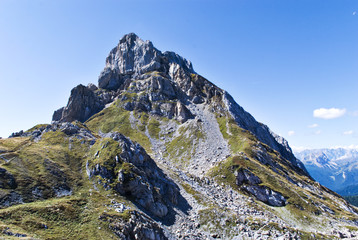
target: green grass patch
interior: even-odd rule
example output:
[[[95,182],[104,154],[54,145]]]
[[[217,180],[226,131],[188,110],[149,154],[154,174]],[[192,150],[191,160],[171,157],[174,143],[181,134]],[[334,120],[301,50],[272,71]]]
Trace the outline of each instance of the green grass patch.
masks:
[[[178,164],[182,164],[186,165],[189,159],[194,155],[196,150],[196,146],[200,139],[204,138],[205,136],[201,129],[201,125],[188,125],[190,126],[180,127],[178,131],[180,135],[176,137],[169,142],[166,143],[166,149],[165,156],[167,159],[171,159],[174,163]]]
[[[147,151],[150,151],[150,146],[151,146],[150,142],[148,138],[145,134],[142,128],[138,129],[131,126],[130,121],[130,111],[127,111],[120,107],[116,104],[114,104],[109,107],[96,114],[86,121],[86,125],[94,132],[102,131],[103,133],[107,133],[113,131],[119,132],[142,145]],[[142,117],[141,121],[145,122],[146,117],[145,114],[141,114]]]
[[[30,138],[28,137],[16,137],[14,138],[10,138],[0,139],[0,151],[7,152],[12,152],[17,150],[23,147],[30,142]]]
[[[161,129],[160,128],[160,122],[156,119],[154,118],[156,117],[151,117],[148,124],[148,131],[151,137],[154,138],[159,139],[159,134]]]
[[[119,143],[111,138],[106,138],[98,140],[96,142],[91,148],[89,152],[90,160],[91,158],[91,163],[90,167],[92,167],[97,164],[101,164],[100,165],[105,167],[109,170],[113,169],[115,165],[116,167],[116,157],[119,161],[120,159],[120,154],[122,153],[122,149],[120,148]]]
[[[12,157],[10,161],[3,163],[1,167],[4,168],[15,177],[17,185],[16,191],[22,195],[24,202],[35,201],[32,191],[36,188],[42,192],[41,198],[48,198],[53,196],[53,192],[52,188],[60,184],[65,184],[73,190],[80,188],[83,184],[82,177],[80,172],[82,167],[84,157],[89,148],[89,143],[74,137],[69,137],[60,131],[43,133],[42,139],[37,142],[22,138],[9,139],[12,143],[13,147]],[[13,144],[17,141],[17,145]]]
[[[95,193],[84,197],[67,197],[59,199],[53,199],[20,205],[15,206],[0,210],[0,221],[11,229],[15,229],[19,232],[35,238],[46,239],[115,239],[115,236],[108,227],[108,223],[100,220],[99,216],[105,211],[125,220],[129,219],[129,212],[118,213],[105,207],[105,203],[109,204],[108,200],[99,193]]]
[[[217,121],[219,125],[220,129],[221,132],[224,138],[227,139],[230,145],[232,152],[235,154],[239,152],[245,151],[249,151],[251,147],[250,143],[252,144],[258,140],[250,133],[250,132],[239,127],[231,118],[223,117],[217,117]]]

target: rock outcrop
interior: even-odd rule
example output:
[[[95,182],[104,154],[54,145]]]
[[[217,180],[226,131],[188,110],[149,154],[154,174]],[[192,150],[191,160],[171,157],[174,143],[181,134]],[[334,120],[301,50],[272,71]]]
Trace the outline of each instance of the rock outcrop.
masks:
[[[67,106],[56,111],[53,115],[53,121],[62,121],[71,122],[77,120],[83,122],[87,120],[90,117],[104,108],[104,104],[94,92],[89,88],[82,85],[79,85],[73,89],[72,89],[70,97]]]
[[[160,240],[164,240],[169,239],[165,235],[162,228],[158,224],[136,211],[129,212],[129,219],[125,219],[108,214],[104,214],[99,217],[102,221],[109,223],[109,227],[119,238],[124,240],[137,239]]]
[[[133,142],[121,134],[117,133],[108,133],[102,137],[112,139],[117,142],[104,142],[100,143],[101,149],[105,149],[112,145],[111,151],[117,151],[119,155],[111,156],[115,159],[102,159],[102,150],[97,151],[93,159],[87,162],[87,173],[90,178],[97,176],[101,176],[100,184],[107,188],[111,187],[116,191],[122,195],[131,197],[142,207],[158,218],[166,216],[171,205],[178,203],[179,193],[179,188],[175,183],[166,177],[162,171],[139,144]]]
[[[94,136],[90,130],[88,130],[84,124],[77,122],[79,121],[74,121],[74,124],[69,122],[56,122],[56,121],[51,124],[47,124],[35,126],[35,127],[25,132],[22,129],[20,132],[12,133],[12,135],[8,138],[19,137],[30,137],[34,140],[37,141],[41,140],[41,138],[44,133],[51,132],[55,132],[59,130],[69,136],[74,136],[79,139],[84,139],[93,141],[96,137]]]
[[[248,170],[246,169],[240,169],[236,171],[235,172],[236,180],[236,184],[242,189],[248,192],[254,196],[259,200],[269,205],[277,207],[281,207],[286,205],[286,200],[287,200],[281,193],[274,191],[268,187],[259,185],[260,184],[262,183],[261,179]]]
[[[172,52],[167,52],[163,53],[155,48],[151,41],[144,41],[133,33],[131,33],[126,35],[120,40],[118,45],[110,53],[106,60],[106,64],[105,68],[100,75],[98,82],[100,88],[111,90],[121,89],[123,84],[130,78],[134,78],[148,72],[158,71],[161,72],[176,72],[175,69],[181,68],[185,71],[190,73],[194,72],[192,65],[189,61]]]

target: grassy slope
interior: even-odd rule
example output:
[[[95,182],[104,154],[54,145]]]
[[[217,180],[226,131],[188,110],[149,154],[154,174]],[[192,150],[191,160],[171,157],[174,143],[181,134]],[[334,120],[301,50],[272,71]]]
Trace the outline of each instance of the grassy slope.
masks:
[[[193,156],[197,150],[196,147],[199,141],[205,137],[205,135],[202,131],[200,125],[187,124],[189,125],[182,126],[178,129],[179,135],[174,136],[170,141],[167,141],[165,146],[167,151],[164,153],[164,157],[169,160],[176,165],[183,168],[189,163],[191,156]]]
[[[114,104],[91,117],[85,124],[94,132],[100,131],[106,133],[113,131],[119,132],[130,138],[130,139],[139,143],[147,150],[150,149],[150,142],[148,138],[145,134],[145,127],[148,123],[149,118],[147,113],[142,112],[140,113],[136,112],[134,117],[137,121],[135,126],[132,126],[130,119],[130,112],[123,109],[122,107],[118,106],[119,100],[117,100]],[[150,121],[148,125],[152,125],[150,129],[152,133],[157,131],[156,129],[157,123]]]
[[[58,183],[59,179],[66,182],[71,188],[76,189],[82,185],[80,174],[82,158],[85,152],[88,147],[88,143],[82,143],[76,138],[69,138],[63,133],[59,131],[45,133],[41,141],[37,142],[30,141],[29,138],[21,138],[5,139],[0,142],[0,148],[8,148],[8,151],[11,152],[11,158],[4,156],[11,161],[6,162],[2,162],[1,167],[4,168],[15,177],[18,185],[16,191],[24,194],[24,201],[32,201],[31,197],[26,195],[31,195],[31,190],[37,186],[43,193],[45,198],[50,197],[54,194],[49,190]],[[49,168],[57,169],[55,175],[49,171]]]
[[[306,226],[318,225],[322,224],[322,218],[314,216],[320,215],[324,218],[325,212],[322,216],[322,209],[316,206],[318,204],[323,204],[327,206],[335,212],[335,218],[344,218],[355,219],[356,216],[348,212],[344,211],[331,200],[332,195],[322,193],[320,196],[297,186],[288,181],[285,177],[287,173],[293,180],[309,183],[316,186],[319,190],[319,185],[305,176],[299,175],[290,169],[286,160],[281,158],[277,152],[271,150],[263,144],[266,149],[273,160],[281,166],[284,170],[276,169],[269,165],[263,165],[254,158],[255,153],[253,151],[257,145],[257,140],[251,133],[240,128],[229,118],[222,117],[217,119],[222,133],[229,143],[233,154],[233,156],[213,168],[209,175],[218,181],[227,183],[237,189],[235,182],[234,170],[240,168],[247,168],[262,180],[263,184],[278,192],[282,193],[288,200],[288,205],[283,208],[270,208],[275,212],[282,215],[288,215],[301,225]],[[242,152],[249,157],[244,158]],[[225,174],[225,178],[220,177]]]
[[[13,206],[0,210],[0,228],[10,227],[11,232],[22,233],[43,239],[67,239],[74,235],[78,239],[111,239],[115,237],[108,227],[99,217],[104,211],[120,217],[127,216],[117,213],[105,206],[110,204],[109,199],[114,198],[129,205],[131,203],[112,193],[101,188],[97,191],[90,191],[93,187],[86,174],[85,167],[87,159],[94,165],[100,160],[102,164],[110,166],[115,156],[119,154],[110,139],[99,140],[90,150],[89,143],[83,142],[75,138],[70,138],[61,132],[57,131],[44,134],[43,139],[37,143],[33,142],[28,138],[0,139],[0,151],[10,161],[6,163],[2,159],[1,167],[6,169],[17,178],[20,190],[24,191],[40,183],[51,186],[51,176],[44,167],[43,160],[48,159],[59,167],[69,180],[74,191],[72,196],[57,199],[52,198],[22,205]],[[255,160],[253,149],[258,143],[257,139],[249,132],[238,127],[231,118],[218,117],[217,120],[224,138],[229,142],[233,155],[213,169],[209,174],[219,182],[229,184],[235,188],[235,177],[232,169],[239,168],[247,168],[260,177],[264,184],[274,190],[282,193],[288,200],[289,204],[278,212],[268,207],[268,210],[275,211],[279,214],[289,214],[297,221],[302,221],[302,225],[310,225],[315,221],[314,214],[319,212],[312,202],[321,202],[334,210],[337,218],[354,218],[354,216],[343,211],[334,204],[327,195],[323,199],[288,182],[284,176],[287,172],[292,178],[314,184],[311,180],[304,176],[300,176],[287,167],[288,162],[280,157],[278,153],[264,145],[269,155],[285,170],[273,169],[268,165],[264,165]],[[163,134],[161,127],[168,119],[154,117],[142,112],[129,112],[120,107],[117,101],[109,107],[90,118],[85,124],[96,134],[99,130],[105,133],[112,131],[118,131],[139,143],[150,153],[152,147],[147,133],[153,138],[159,139]],[[166,144],[167,152],[165,156],[175,163],[185,163],[190,157],[191,152],[195,150],[195,143],[206,136],[199,129],[188,124],[179,128],[179,135],[166,133],[170,140]],[[206,224],[207,219],[213,214],[217,211],[209,208],[202,212],[202,224]],[[184,183],[183,187],[200,202],[204,198]],[[101,149],[104,144],[111,146],[101,150],[101,158],[93,158],[97,150]],[[242,151],[249,158],[243,158]],[[225,178],[219,177],[225,174]]]
[[[262,185],[265,185],[278,192],[281,192],[288,200],[288,204],[285,208],[284,212],[276,212],[277,214],[290,215],[292,221],[296,221],[305,226],[311,225],[313,220],[316,224],[320,224],[321,218],[316,218],[315,214],[323,216],[325,215],[320,208],[314,205],[316,203],[322,203],[327,206],[335,212],[337,218],[345,217],[350,218],[355,218],[352,214],[344,211],[333,203],[335,202],[330,200],[328,195],[322,199],[311,192],[303,189],[289,182],[284,176],[288,175],[294,180],[317,184],[305,176],[299,175],[293,170],[287,166],[290,162],[282,158],[278,153],[262,143],[270,157],[279,164],[282,170],[268,165],[264,165],[254,158],[255,153],[253,150],[258,143],[258,139],[249,132],[238,127],[232,119],[224,117],[217,118],[223,137],[228,140],[233,154],[234,155],[211,170],[210,176],[215,177],[218,182],[224,182],[232,185],[235,189],[235,177],[233,173],[233,166],[236,168],[244,167],[249,169],[263,181]],[[100,130],[106,132],[115,130],[120,132],[139,142],[147,151],[151,152],[151,146],[149,141],[145,134],[145,129],[147,128],[152,138],[160,138],[160,123],[165,120],[148,116],[146,113],[133,112],[138,124],[134,127],[130,124],[130,112],[126,111],[115,103],[112,106],[99,113],[87,121],[87,125],[94,131]],[[166,151],[164,157],[179,166],[184,167],[195,149],[195,143],[206,136],[200,130],[200,125],[195,127],[188,124],[178,128],[179,135],[169,136],[171,140],[166,142]],[[245,153],[248,159],[243,158],[239,152]],[[225,178],[219,177],[224,174]],[[277,211],[267,208],[272,211]]]
[[[3,159],[0,166],[4,168],[16,178],[18,185],[17,191],[30,195],[24,200],[30,203],[13,206],[0,210],[0,230],[23,234],[42,239],[73,239],[75,235],[77,239],[115,239],[113,232],[108,228],[109,224],[98,218],[104,213],[110,217],[126,219],[129,215],[127,210],[123,213],[118,213],[109,207],[111,199],[125,203],[125,205],[134,207],[129,201],[110,191],[106,191],[98,185],[99,190],[94,190],[92,184],[87,178],[85,165],[88,159],[91,166],[100,162],[110,170],[116,155],[120,154],[118,143],[110,139],[99,139],[91,148],[89,142],[85,142],[74,137],[69,137],[60,131],[45,133],[40,142],[34,142],[28,138],[0,139],[0,153],[10,161],[6,163]],[[155,117],[150,117],[145,113],[134,112],[135,126],[130,122],[130,112],[125,110],[115,104],[105,109],[88,120],[87,125],[94,133],[103,132],[117,131],[138,142],[150,152],[150,142],[145,133],[147,129],[151,137],[159,139],[160,123]],[[65,175],[73,190],[72,196],[53,198],[50,194],[46,195],[46,188],[50,189],[56,181],[44,166],[45,159],[58,166],[59,170]],[[40,185],[47,199],[40,199],[36,201],[29,196],[33,194],[29,190]],[[28,131],[32,131],[47,125],[37,125]],[[99,157],[94,157],[97,151],[101,151]],[[77,122],[78,127],[86,127],[82,124]],[[4,233],[0,233],[7,238],[12,238]]]
[[[83,142],[75,138],[71,138],[59,131],[45,133],[41,141],[36,143],[27,138],[0,139],[0,151],[7,152],[6,157],[12,156],[7,164],[2,160],[1,167],[7,169],[17,180],[18,186],[15,190],[23,194],[28,201],[33,201],[29,195],[27,199],[26,194],[32,195],[28,190],[37,185],[43,186],[44,197],[46,197],[46,187],[51,188],[55,180],[44,166],[43,159],[49,159],[55,163],[67,178],[73,190],[73,195],[60,198],[41,199],[37,201],[5,208],[0,210],[0,236],[4,236],[8,239],[12,238],[3,231],[22,234],[42,239],[113,239],[117,237],[108,229],[108,224],[98,219],[103,212],[116,217],[126,217],[127,213],[118,213],[108,207],[112,198],[119,202],[124,202],[132,207],[131,203],[114,193],[100,189],[95,191],[86,174],[85,165],[89,148],[89,143]],[[102,153],[108,153],[106,149]]]

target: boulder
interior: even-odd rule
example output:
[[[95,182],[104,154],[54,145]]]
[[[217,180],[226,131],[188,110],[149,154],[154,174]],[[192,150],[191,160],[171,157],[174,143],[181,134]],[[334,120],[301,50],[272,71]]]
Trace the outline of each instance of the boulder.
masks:
[[[6,192],[0,191],[0,208],[8,207],[14,205],[18,204],[23,203],[23,199],[21,195],[18,193],[14,191]]]
[[[25,131],[21,130],[18,132],[13,132],[9,137],[9,138],[20,137],[24,136],[24,132]]]
[[[129,219],[124,219],[117,216],[104,213],[99,217],[100,220],[109,223],[109,228],[121,239],[128,239],[139,240],[143,239],[150,240],[164,240],[169,239],[165,235],[162,228],[155,222],[141,213],[137,211],[130,211],[130,215]]]
[[[262,183],[262,182],[260,178],[247,169],[241,169],[235,171],[236,183],[241,189],[251,194],[257,198],[258,200],[263,202],[271,206],[279,207],[281,206],[285,206],[286,204],[286,198],[280,193],[273,190],[266,186],[264,186],[258,185]]]
[[[60,130],[63,132],[68,135],[72,135],[78,133],[80,129],[79,127],[70,123],[66,122],[62,124],[61,123]]]
[[[184,104],[179,101],[178,101],[175,108],[175,113],[176,119],[182,123],[186,122],[189,119],[193,119],[194,117],[192,113],[190,111]]]
[[[256,185],[262,183],[261,179],[249,171],[250,170],[245,169],[241,169],[236,171],[235,172],[236,179],[236,183],[239,187],[240,186],[245,183],[248,184],[252,185]]]
[[[242,188],[256,197],[258,200],[263,202],[271,206],[278,207],[285,206],[286,204],[286,200],[287,200],[282,194],[271,189],[269,187],[256,185],[243,185]]]

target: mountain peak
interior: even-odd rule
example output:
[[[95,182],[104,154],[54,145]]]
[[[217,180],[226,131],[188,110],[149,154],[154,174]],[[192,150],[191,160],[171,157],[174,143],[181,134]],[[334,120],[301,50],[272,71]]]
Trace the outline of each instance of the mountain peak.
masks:
[[[110,239],[115,235],[122,239],[221,239],[263,238],[304,238],[310,234],[327,239],[333,239],[332,228],[340,236],[354,237],[358,235],[357,223],[358,211],[332,192],[313,181],[303,165],[292,153],[287,141],[271,132],[267,126],[258,122],[236,102],[228,93],[195,72],[190,62],[173,52],[161,52],[149,41],[144,41],[134,34],[126,34],[110,53],[106,61],[106,65],[99,79],[99,85],[79,85],[72,90],[67,106],[55,112],[52,124],[38,125],[27,131],[13,134],[12,138],[0,140],[0,157],[3,163],[0,169],[0,208],[16,204],[25,205],[0,211],[1,222],[15,224],[14,218],[25,214],[35,221],[31,226],[49,226],[50,232],[28,227],[28,222],[21,222],[21,229],[35,229],[42,239],[48,239],[55,226],[80,226],[81,238],[88,239],[86,230],[99,234],[91,237]],[[53,209],[61,209],[69,223],[58,222]],[[344,227],[357,230],[353,232],[343,232]],[[60,238],[68,238],[61,228]],[[69,196],[54,202],[51,198]],[[39,204],[26,205],[39,200],[45,201]],[[348,171],[344,171],[343,177],[349,180]],[[101,225],[102,229],[92,228]],[[73,221],[74,217],[81,221]]]
[[[127,34],[126,34],[120,39],[119,44],[122,44],[127,42],[132,43],[138,40],[144,41],[142,40],[134,33],[129,33]]]
[[[68,106],[55,112],[53,120],[68,121],[78,120],[83,122],[104,108],[108,104],[119,98],[125,101],[124,109],[130,111],[142,111],[175,119],[182,123],[190,119],[198,118],[197,109],[197,104],[203,104],[207,107],[212,107],[215,114],[228,115],[233,118],[237,125],[253,134],[261,141],[280,153],[285,159],[289,160],[295,170],[303,174],[307,173],[302,163],[295,158],[287,142],[275,134],[265,125],[258,122],[247,112],[226,92],[196,73],[193,68],[192,63],[174,52],[168,51],[163,53],[154,47],[151,41],[144,41],[132,32],[121,38],[117,46],[111,50],[106,60],[106,66],[99,76],[98,84],[99,90],[80,91],[88,93],[77,96],[71,96]],[[141,97],[127,102],[127,97],[123,97],[120,91],[136,94],[140,94]],[[73,112],[77,114],[69,114]]]
[[[100,88],[111,90],[118,90],[127,78],[131,78],[146,73],[154,71],[159,71],[168,74],[180,68],[189,73],[195,73],[191,62],[173,52],[167,52],[163,53],[154,47],[151,41],[145,41],[140,38],[134,33],[129,33],[122,37],[118,44],[109,54],[106,60],[106,65],[104,69],[101,73],[98,80],[98,84]]]
[[[101,80],[102,75],[110,70],[115,71],[120,74],[131,74],[135,73],[140,74],[145,72],[157,70],[160,66],[160,60],[161,52],[155,48],[150,41],[144,41],[135,34],[131,33],[126,35],[120,40],[118,45],[112,50],[106,60],[106,66],[101,75],[99,80]]]

